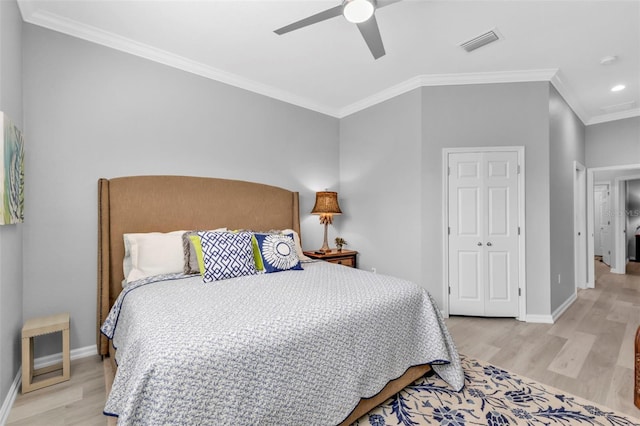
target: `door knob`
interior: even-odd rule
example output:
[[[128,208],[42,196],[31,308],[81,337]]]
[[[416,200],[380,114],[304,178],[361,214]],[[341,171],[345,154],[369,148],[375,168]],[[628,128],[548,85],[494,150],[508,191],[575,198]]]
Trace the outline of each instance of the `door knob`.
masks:
[[[492,246],[492,244],[493,243],[489,242],[488,241],[487,246]]]
[[[482,243],[480,242],[477,243],[478,246],[482,246]]]

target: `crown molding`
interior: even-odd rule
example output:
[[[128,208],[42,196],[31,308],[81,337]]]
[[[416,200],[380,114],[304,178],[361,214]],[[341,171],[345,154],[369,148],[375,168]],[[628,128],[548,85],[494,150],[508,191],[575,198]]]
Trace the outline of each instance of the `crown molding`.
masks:
[[[345,107],[340,110],[337,118],[342,118],[420,87],[438,86],[488,84],[545,81],[550,81],[557,73],[558,69],[542,69],[540,70],[522,70],[499,72],[471,73],[445,74],[422,75],[410,79],[393,86]]]
[[[331,108],[295,94],[230,73],[143,43],[138,42],[101,29],[34,8],[30,1],[20,0],[19,4],[24,21],[32,24],[121,51],[197,75],[298,106],[331,116],[337,116],[337,111]]]
[[[548,81],[554,86],[584,124],[589,125],[631,117],[640,116],[640,109],[636,109],[591,117],[586,113],[574,93],[563,81],[559,69],[520,70],[499,72],[420,75],[399,83],[353,103],[343,107],[332,107],[278,88],[236,75],[142,43],[39,9],[32,0],[17,0],[24,21],[32,24],[121,51],[216,81],[337,118],[342,118],[420,87],[455,85],[464,85]]]
[[[574,94],[573,90],[569,89],[562,79],[560,69],[550,80],[551,83],[556,89],[574,112],[582,122],[582,123],[586,125],[588,121],[588,116],[581,104],[577,99]]]
[[[585,125],[591,125],[623,119],[636,117],[640,117],[640,108],[635,108],[635,109],[600,115],[591,117]]]

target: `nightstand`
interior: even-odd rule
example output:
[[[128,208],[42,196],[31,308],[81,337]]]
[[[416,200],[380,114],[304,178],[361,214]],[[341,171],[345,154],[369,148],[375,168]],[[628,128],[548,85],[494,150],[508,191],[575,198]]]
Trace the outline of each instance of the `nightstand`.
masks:
[[[357,251],[347,250],[341,250],[343,251],[332,250],[331,252],[323,254],[321,253],[317,253],[314,251],[305,251],[304,254],[309,257],[313,259],[323,260],[329,262],[351,267],[353,268],[357,268]]]

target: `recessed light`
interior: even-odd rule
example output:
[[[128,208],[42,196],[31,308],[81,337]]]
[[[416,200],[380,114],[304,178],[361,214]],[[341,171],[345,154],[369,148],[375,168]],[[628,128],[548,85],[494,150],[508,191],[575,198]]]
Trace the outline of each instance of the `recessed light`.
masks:
[[[616,92],[624,90],[627,87],[624,85],[622,83],[611,88],[612,93],[613,92]]]

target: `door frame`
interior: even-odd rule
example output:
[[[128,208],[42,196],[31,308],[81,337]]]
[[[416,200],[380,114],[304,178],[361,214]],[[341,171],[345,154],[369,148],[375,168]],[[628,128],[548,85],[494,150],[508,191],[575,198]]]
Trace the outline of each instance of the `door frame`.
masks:
[[[586,167],[578,161],[574,161],[574,168],[573,172],[574,180],[573,188],[574,196],[574,273],[575,289],[589,287],[589,269],[587,263],[588,248],[587,216],[586,212],[587,206],[587,199],[586,201],[587,190]],[[579,242],[584,240],[584,246]]]
[[[594,252],[593,248],[595,240],[594,235],[595,230],[594,209],[594,197],[593,193],[594,189],[596,172],[615,172],[615,176],[612,176],[610,190],[610,208],[614,214],[619,205],[618,199],[619,185],[616,181],[620,182],[620,177],[624,175],[628,179],[629,176],[636,176],[640,169],[640,164],[631,164],[627,165],[587,168],[587,200],[588,206],[587,210],[588,242],[588,256],[587,263],[589,267],[588,287],[593,287],[595,284],[595,271]],[[622,231],[618,224],[617,216],[615,213],[611,229],[612,237],[612,247],[616,258],[612,258],[610,267],[612,273],[625,274],[624,264],[621,270],[617,264],[617,253],[620,249],[616,243],[617,234]]]
[[[449,181],[448,158],[450,154],[459,153],[505,152],[517,152],[519,170],[518,177],[518,216],[520,235],[518,243],[519,256],[518,263],[519,270],[518,283],[519,293],[518,314],[517,319],[524,322],[526,318],[526,237],[525,214],[525,146],[494,146],[492,147],[468,147],[442,148],[442,221],[443,225],[442,232],[443,261],[442,266],[443,273],[442,292],[442,312],[445,318],[449,317],[449,243],[448,239],[449,221],[449,200],[448,193]]]
[[[610,272],[621,274],[626,274],[626,266],[629,260],[628,251],[628,240],[627,217],[626,213],[628,192],[627,182],[631,180],[640,180],[640,174],[626,174],[621,176],[617,176],[614,180],[618,193],[616,203],[617,214],[615,216],[615,227],[614,232],[616,232],[617,240],[613,239],[616,246],[616,268]]]
[[[599,225],[595,222],[597,208],[595,196],[597,186],[598,187],[606,187],[607,193],[607,208],[606,212],[608,213],[610,218],[608,222],[610,239],[610,245],[606,248],[609,248],[609,255],[611,251],[611,241],[613,237],[612,232],[613,225],[612,222],[611,213],[612,209],[611,205],[612,199],[612,189],[613,181],[595,181],[594,184],[594,201],[593,205],[594,211],[594,242],[593,246],[594,256],[587,256],[587,260],[595,257],[595,252],[597,245],[595,239],[595,235],[597,234],[596,229]],[[609,267],[612,263],[610,258],[607,264]],[[604,260],[604,253],[603,255],[602,255]]]

